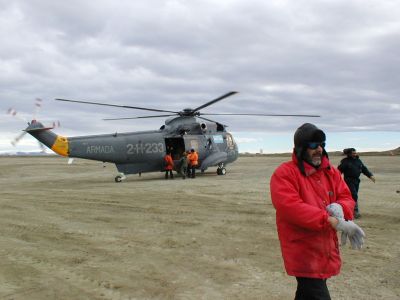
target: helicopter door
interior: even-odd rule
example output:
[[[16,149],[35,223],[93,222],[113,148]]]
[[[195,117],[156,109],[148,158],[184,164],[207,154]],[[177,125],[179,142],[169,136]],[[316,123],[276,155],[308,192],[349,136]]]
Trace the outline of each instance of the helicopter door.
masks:
[[[177,137],[179,138],[165,138],[166,151],[171,153],[173,160],[179,160],[184,152],[185,152],[185,145],[184,141],[182,137]]]

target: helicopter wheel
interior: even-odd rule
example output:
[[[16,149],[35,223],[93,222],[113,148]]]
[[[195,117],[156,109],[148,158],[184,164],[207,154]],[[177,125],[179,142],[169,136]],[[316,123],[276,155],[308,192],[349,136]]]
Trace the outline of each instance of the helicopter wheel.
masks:
[[[226,169],[224,168],[218,168],[217,170],[217,174],[220,175],[225,175],[226,173]]]
[[[120,183],[118,182],[122,182],[121,181],[126,179],[126,177],[124,173],[120,172],[119,175],[118,174],[115,178],[115,182]]]

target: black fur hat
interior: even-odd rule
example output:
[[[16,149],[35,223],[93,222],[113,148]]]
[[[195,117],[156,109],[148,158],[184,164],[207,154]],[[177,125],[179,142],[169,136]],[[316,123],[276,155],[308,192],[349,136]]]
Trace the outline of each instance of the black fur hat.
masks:
[[[343,154],[349,156],[351,156],[352,152],[356,152],[356,149],[354,148],[346,148],[343,150]]]
[[[303,163],[308,145],[309,142],[326,142],[326,137],[325,133],[314,125],[310,123],[305,123],[299,127],[296,131],[294,135],[294,149],[296,157],[298,161],[298,166],[302,174],[305,175],[304,165]],[[323,150],[323,155],[328,156],[324,148]]]

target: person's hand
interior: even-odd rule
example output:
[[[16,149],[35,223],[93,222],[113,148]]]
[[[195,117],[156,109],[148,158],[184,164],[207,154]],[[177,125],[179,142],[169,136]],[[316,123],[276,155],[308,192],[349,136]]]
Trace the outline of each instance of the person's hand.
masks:
[[[344,221],[344,215],[343,210],[341,205],[337,203],[330,203],[326,208],[330,216],[337,218],[338,222],[336,226],[336,230],[341,231],[341,244],[342,246],[346,245],[347,237],[350,241],[351,245],[353,249],[361,249],[363,245],[364,241],[365,234],[361,228],[358,225],[351,221]]]
[[[344,219],[344,215],[342,206],[340,204],[336,203],[332,203],[327,206],[326,205],[327,212],[328,210],[329,215],[335,217],[339,219],[339,218]]]
[[[338,231],[342,231],[341,239],[341,243],[343,247],[346,243],[348,237],[349,240],[352,248],[360,250],[362,247],[364,243],[364,239],[365,235],[364,231],[356,224],[352,221],[346,221],[343,219],[338,219],[338,223],[336,227],[337,232]]]
[[[337,220],[330,220],[330,222],[331,226],[335,228],[337,231],[337,227],[339,220],[339,219],[344,220],[344,216],[343,209],[341,205],[337,203],[332,203],[327,206],[326,207],[327,210],[330,216],[335,218]],[[343,246],[346,244],[347,238],[348,237],[346,233],[342,231],[341,236],[341,245]]]
[[[368,178],[375,183],[376,180],[374,176],[372,176],[370,177]]]

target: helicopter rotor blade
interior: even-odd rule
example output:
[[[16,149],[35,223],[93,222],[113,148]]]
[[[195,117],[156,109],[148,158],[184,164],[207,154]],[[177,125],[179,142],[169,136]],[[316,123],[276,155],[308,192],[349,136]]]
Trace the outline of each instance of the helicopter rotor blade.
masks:
[[[37,118],[38,113],[42,106],[43,100],[40,98],[36,98],[35,101],[35,108],[33,116],[33,120],[36,120]]]
[[[152,118],[165,117],[174,116],[177,114],[171,114],[167,115],[161,115],[147,116],[131,117],[115,118],[109,118],[103,119],[104,121],[121,120],[137,119]]]
[[[320,117],[320,115],[314,115],[296,114],[261,114],[255,113],[257,114],[233,113],[201,113],[201,115],[223,115],[242,116],[269,116],[288,117]]]
[[[11,144],[15,147],[18,142],[24,137],[27,132],[25,131],[23,131],[23,132],[16,137],[15,137],[13,141],[11,141]]]
[[[46,153],[46,148],[44,144],[40,142],[38,142],[39,148],[40,148],[42,153]]]
[[[179,112],[165,110],[153,109],[149,108],[139,107],[124,105],[119,105],[103,103],[96,102],[82,101],[66,99],[57,98],[54,100],[59,101],[70,102],[74,103],[78,103],[95,105],[104,106],[115,107],[133,109],[144,110],[148,111],[161,112],[177,113]]]
[[[9,108],[7,111],[7,114],[13,117],[15,117],[25,122],[26,123],[28,122],[26,118],[23,117],[19,114],[18,114],[17,110],[13,108]]]
[[[239,93],[235,91],[231,91],[219,97],[204,104],[196,108],[192,111],[193,113],[198,111],[217,102],[223,99],[231,96],[237,93]]]

